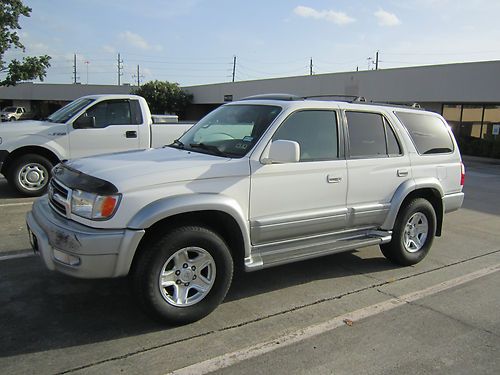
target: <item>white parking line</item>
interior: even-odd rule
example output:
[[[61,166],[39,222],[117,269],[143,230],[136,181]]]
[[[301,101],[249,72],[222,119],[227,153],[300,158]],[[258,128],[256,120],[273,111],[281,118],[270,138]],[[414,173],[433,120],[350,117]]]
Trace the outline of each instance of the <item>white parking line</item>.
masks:
[[[233,352],[229,353],[176,370],[167,374],[189,375],[187,374],[205,374],[223,369],[241,362],[299,342],[327,332],[347,324],[351,325],[355,322],[393,309],[411,302],[424,298],[493,273],[500,270],[500,263],[463,276],[443,282],[427,288],[395,298],[390,299],[334,318],[326,322],[301,329],[292,333]]]
[[[33,201],[29,201],[31,202],[24,202],[14,203],[0,204],[0,207],[10,207],[17,206],[28,205],[32,205],[33,203]]]
[[[37,255],[32,250],[28,250],[28,251],[16,253],[14,254],[0,255],[0,261],[10,260],[13,259],[23,258],[35,256]]]

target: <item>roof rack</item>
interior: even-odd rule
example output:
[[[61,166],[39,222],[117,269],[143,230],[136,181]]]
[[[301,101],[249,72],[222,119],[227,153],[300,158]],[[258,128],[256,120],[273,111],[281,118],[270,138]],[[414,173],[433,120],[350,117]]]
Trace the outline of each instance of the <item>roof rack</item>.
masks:
[[[362,104],[370,105],[387,106],[401,108],[410,108],[420,110],[425,110],[425,108],[420,105],[421,104],[415,102],[411,104],[407,104],[390,102],[381,102],[369,101]]]
[[[273,100],[290,101],[294,101],[303,100],[304,98],[294,95],[290,94],[276,93],[272,93],[270,94],[263,94],[255,95],[247,97],[240,99],[241,101],[248,100]]]
[[[312,99],[323,98],[330,98],[334,100],[347,102],[352,103],[360,103],[368,105],[372,105],[387,106],[405,108],[411,108],[425,110],[419,103],[406,104],[390,102],[382,102],[368,101],[365,97],[361,96],[342,94],[332,94],[314,95],[301,97],[296,95],[291,94],[277,93],[272,93],[268,94],[263,94],[255,95],[239,99],[243,101],[246,100],[267,100],[290,101],[296,101]]]
[[[352,102],[366,102],[366,98],[361,96],[352,95],[336,94],[326,94],[324,95],[315,95],[307,96],[303,97],[303,99],[307,99],[326,98],[345,98],[350,100],[345,100],[345,101]]]

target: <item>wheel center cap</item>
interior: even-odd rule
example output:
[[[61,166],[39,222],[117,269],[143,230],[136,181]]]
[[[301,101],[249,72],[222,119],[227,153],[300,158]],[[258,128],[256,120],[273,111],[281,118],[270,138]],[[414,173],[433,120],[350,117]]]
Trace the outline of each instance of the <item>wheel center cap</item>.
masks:
[[[40,177],[40,175],[39,173],[35,171],[32,171],[28,173],[27,178],[29,182],[33,183],[39,181]]]
[[[188,282],[192,281],[194,274],[194,272],[190,269],[189,268],[181,271],[180,278],[181,281],[184,282]]]

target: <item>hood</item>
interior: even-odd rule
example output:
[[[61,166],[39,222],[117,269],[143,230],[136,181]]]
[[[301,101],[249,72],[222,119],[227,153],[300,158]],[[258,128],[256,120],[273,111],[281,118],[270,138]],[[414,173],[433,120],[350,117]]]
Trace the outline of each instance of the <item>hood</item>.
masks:
[[[65,124],[54,123],[46,121],[28,120],[20,120],[15,122],[6,122],[0,123],[0,133],[2,134],[11,132],[15,132],[17,134],[29,134],[38,133],[51,127],[62,126],[66,127]]]
[[[145,189],[149,187],[178,182],[196,180],[249,175],[249,164],[247,159],[232,159],[168,147],[162,148],[116,153],[71,160],[65,163],[71,168],[109,182],[116,186],[120,192]]]

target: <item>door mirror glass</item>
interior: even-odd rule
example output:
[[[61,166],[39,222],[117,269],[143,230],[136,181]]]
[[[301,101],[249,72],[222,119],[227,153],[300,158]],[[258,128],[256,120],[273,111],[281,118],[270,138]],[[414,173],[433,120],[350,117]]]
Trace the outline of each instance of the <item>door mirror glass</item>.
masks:
[[[286,140],[277,140],[272,142],[270,147],[269,154],[269,158],[264,160],[265,164],[276,163],[292,163],[300,161],[300,147],[298,142]]]
[[[94,128],[96,123],[95,117],[84,114],[85,115],[80,116],[73,124],[73,128],[76,129]]]

